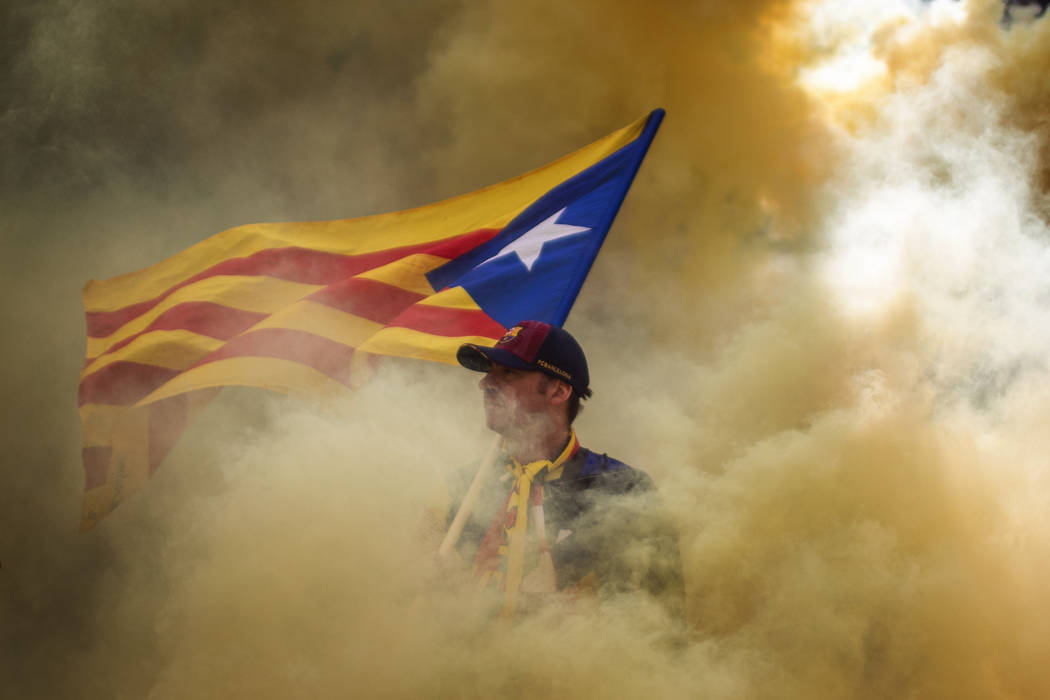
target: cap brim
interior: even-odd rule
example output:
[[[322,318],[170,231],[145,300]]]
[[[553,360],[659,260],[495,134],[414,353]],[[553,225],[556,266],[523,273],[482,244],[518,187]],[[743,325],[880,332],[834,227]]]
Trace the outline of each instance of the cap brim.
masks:
[[[532,370],[536,368],[522,360],[516,355],[505,349],[471,344],[465,344],[460,346],[457,352],[457,361],[464,367],[471,370],[481,372],[487,372],[493,363],[525,370]]]

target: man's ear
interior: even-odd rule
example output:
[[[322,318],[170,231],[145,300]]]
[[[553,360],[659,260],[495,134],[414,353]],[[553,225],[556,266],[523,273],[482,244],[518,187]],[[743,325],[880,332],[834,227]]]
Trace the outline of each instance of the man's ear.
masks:
[[[551,383],[552,389],[550,395],[550,400],[553,405],[561,405],[568,401],[572,394],[572,389],[568,384],[560,380],[556,380]]]

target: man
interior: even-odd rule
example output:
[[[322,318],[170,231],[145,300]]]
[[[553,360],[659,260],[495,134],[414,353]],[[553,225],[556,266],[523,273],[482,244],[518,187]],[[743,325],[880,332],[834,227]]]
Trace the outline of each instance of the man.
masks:
[[[543,593],[595,591],[610,593],[640,590],[665,598],[677,615],[682,600],[677,538],[659,514],[650,476],[612,458],[581,447],[572,426],[582,400],[591,396],[586,358],[579,344],[567,331],[541,322],[524,320],[509,330],[494,347],[465,344],[458,349],[457,359],[465,368],[486,373],[481,380],[487,426],[503,438],[502,451],[485,480],[457,548],[462,558],[470,562],[481,587],[494,587],[504,593],[503,614],[508,616]],[[453,487],[455,515],[466,490],[465,478]]]

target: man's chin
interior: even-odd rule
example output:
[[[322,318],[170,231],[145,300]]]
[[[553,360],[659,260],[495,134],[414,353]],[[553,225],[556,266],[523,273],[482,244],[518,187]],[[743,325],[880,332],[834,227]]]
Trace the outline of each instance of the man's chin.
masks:
[[[521,436],[544,432],[545,424],[542,420],[536,420],[535,416],[513,414],[497,410],[486,410],[486,426],[492,431],[504,436]]]
[[[495,411],[490,411],[486,410],[486,424],[489,429],[497,433],[502,434],[504,433],[508,425],[507,417]]]

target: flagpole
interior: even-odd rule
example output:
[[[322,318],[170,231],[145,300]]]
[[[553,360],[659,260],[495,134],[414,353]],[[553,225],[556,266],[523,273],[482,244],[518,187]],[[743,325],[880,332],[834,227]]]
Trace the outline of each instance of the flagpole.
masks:
[[[501,436],[495,435],[487,453],[465,495],[458,511],[443,539],[438,551],[439,556],[447,556],[456,545],[464,527],[478,500],[485,475],[490,473],[495,462],[501,450],[502,442]]]

